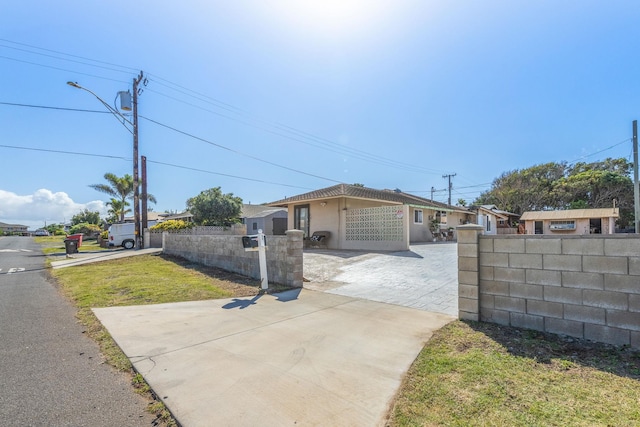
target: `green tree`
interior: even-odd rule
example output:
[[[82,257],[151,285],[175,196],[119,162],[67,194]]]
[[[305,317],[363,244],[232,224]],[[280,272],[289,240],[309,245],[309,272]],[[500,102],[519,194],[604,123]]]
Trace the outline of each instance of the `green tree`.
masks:
[[[82,223],[86,223],[98,225],[101,224],[100,213],[97,211],[89,211],[88,209],[84,209],[84,210],[77,214],[72,217],[71,222],[72,226]]]
[[[104,177],[108,184],[93,184],[88,186],[100,192],[104,193],[121,202],[121,207],[127,206],[126,199],[132,199],[134,195],[134,186],[133,177],[127,173],[123,177],[119,177],[112,173],[106,173]],[[147,200],[153,203],[157,202],[154,196],[150,194],[147,194]],[[125,209],[121,209],[120,214],[120,222],[124,222]]]
[[[612,207],[615,202],[620,209],[619,225],[625,225],[633,221],[633,185],[630,176],[632,166],[625,158],[616,159],[608,158],[602,161],[590,163],[580,163],[570,166],[565,162],[543,164],[504,173],[493,181],[491,189],[483,193],[475,200],[473,204],[496,204],[499,208],[518,214],[529,211],[552,209],[601,208]]]
[[[223,226],[229,226],[235,223],[239,223],[242,206],[242,199],[234,196],[232,193],[222,194],[220,187],[215,187],[201,192],[199,195],[187,200],[187,208],[193,216],[194,223],[200,225]]]

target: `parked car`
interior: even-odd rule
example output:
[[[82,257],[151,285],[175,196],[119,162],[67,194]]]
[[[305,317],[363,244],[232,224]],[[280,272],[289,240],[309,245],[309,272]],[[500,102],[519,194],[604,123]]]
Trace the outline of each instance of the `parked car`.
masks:
[[[39,229],[35,231],[34,235],[37,236],[49,236],[49,232],[47,230],[43,229]]]

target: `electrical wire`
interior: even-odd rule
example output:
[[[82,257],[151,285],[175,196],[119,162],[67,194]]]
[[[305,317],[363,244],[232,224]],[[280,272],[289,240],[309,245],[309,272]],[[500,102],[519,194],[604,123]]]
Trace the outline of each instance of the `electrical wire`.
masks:
[[[165,128],[173,131],[216,147],[257,161],[290,171],[298,173],[320,179],[336,183],[341,183],[341,181],[313,174],[303,171],[268,161],[252,155],[238,151],[233,149],[206,139],[178,129],[138,114],[138,117]]]
[[[292,188],[295,188],[307,190],[314,190],[311,188],[269,181],[222,173],[180,165],[164,162],[151,160],[147,158],[147,163],[150,163],[199,172],[204,173],[228,177],[243,180]],[[78,152],[59,150],[47,149],[0,144],[0,148],[8,148],[29,151],[44,152],[69,155],[83,156],[121,160],[129,162],[132,160],[125,157],[109,155]]]
[[[129,82],[125,82],[121,80],[114,79],[102,76],[99,76],[92,74],[56,67],[48,65],[40,64],[24,60],[17,59],[4,56],[0,55],[0,58],[28,64],[42,67],[46,68],[55,69],[55,70],[68,72],[76,74],[88,76],[104,80],[112,81],[122,83],[129,84]]]

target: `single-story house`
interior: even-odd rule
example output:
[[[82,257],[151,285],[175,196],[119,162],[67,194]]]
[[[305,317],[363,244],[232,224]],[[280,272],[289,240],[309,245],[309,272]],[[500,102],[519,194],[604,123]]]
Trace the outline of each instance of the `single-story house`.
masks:
[[[242,223],[246,225],[247,234],[256,234],[261,229],[265,235],[284,235],[288,225],[288,212],[286,208],[281,208],[262,205],[243,204],[241,218]]]
[[[288,229],[302,230],[306,240],[315,239],[314,233],[324,232],[326,239],[324,246],[330,249],[396,250],[409,250],[409,243],[426,242],[446,238],[455,239],[455,227],[465,223],[473,222],[474,214],[464,207],[452,206],[396,190],[379,190],[356,185],[340,184],[290,197],[266,204],[270,206],[288,208]]]
[[[620,217],[618,208],[598,208],[596,209],[576,209],[549,211],[529,211],[522,214],[520,220],[525,223],[525,234],[553,234],[557,235],[576,234],[615,234],[615,220]]]
[[[476,223],[484,227],[484,234],[517,234],[518,227],[517,223],[520,217],[519,215],[498,209],[495,205],[479,205],[468,208],[476,214]]]
[[[24,235],[28,234],[28,226],[17,224],[11,224],[0,222],[0,234],[17,234]]]

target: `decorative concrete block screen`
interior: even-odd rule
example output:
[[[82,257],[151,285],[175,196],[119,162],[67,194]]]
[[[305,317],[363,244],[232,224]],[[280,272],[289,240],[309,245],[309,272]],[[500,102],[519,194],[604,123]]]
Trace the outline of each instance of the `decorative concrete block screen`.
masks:
[[[169,232],[173,234],[190,235],[246,235],[246,224],[235,224],[229,227],[211,226],[197,226],[189,229],[173,231]],[[154,248],[162,248],[162,231],[148,231],[149,235],[149,247]]]
[[[258,252],[245,252],[242,243],[242,235],[208,235],[163,233],[163,252],[170,255],[175,255],[204,265],[216,267],[260,280]],[[267,247],[266,254],[269,283],[275,283],[293,287],[303,287],[303,232],[296,230],[288,230],[285,236],[266,236]]]
[[[345,249],[369,249],[392,250],[408,250],[408,210],[406,206],[384,206],[379,207],[352,209],[346,210],[345,235]]]
[[[482,235],[481,227],[470,225],[458,227],[459,295],[459,318],[477,320],[577,337],[617,345],[628,345],[640,349],[640,238],[636,235],[604,235],[558,236],[522,235],[510,236]]]

